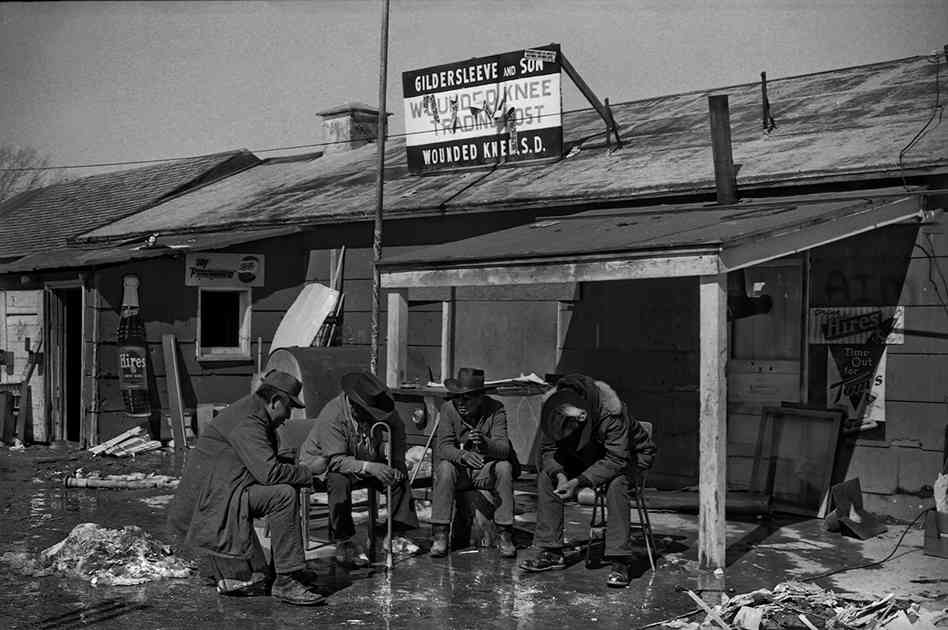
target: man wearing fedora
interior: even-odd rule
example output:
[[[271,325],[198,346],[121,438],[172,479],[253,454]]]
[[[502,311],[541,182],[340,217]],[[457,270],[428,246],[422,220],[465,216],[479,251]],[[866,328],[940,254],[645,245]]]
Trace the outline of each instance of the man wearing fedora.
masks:
[[[630,581],[630,562],[634,554],[627,544],[630,522],[629,489],[641,472],[651,466],[656,448],[642,425],[630,415],[615,391],[606,383],[581,374],[571,374],[560,379],[555,390],[542,405],[538,459],[537,522],[533,544],[541,549],[536,557],[520,564],[523,570],[534,572],[566,568],[563,555],[564,501],[574,498],[580,488],[606,486],[607,518],[605,556],[612,559],[613,565],[606,584],[611,587],[626,587]]]
[[[431,520],[434,540],[429,554],[434,557],[446,556],[448,549],[448,531],[452,516],[456,491],[472,489],[496,494],[499,502],[494,511],[494,521],[498,529],[500,554],[507,559],[517,556],[512,536],[514,509],[513,481],[517,474],[519,466],[507,433],[506,412],[501,402],[486,395],[484,371],[476,368],[460,368],[457,378],[447,378],[444,383],[448,393],[448,399],[441,408],[435,453],[436,463],[433,486]]]
[[[234,575],[218,575],[218,589],[226,594],[247,594],[249,589],[229,590],[227,586],[239,581],[246,587],[263,584],[270,580],[253,527],[253,519],[267,517],[271,533],[272,561],[276,575],[269,592],[277,600],[299,605],[320,604],[324,598],[311,590],[304,578],[305,559],[298,519],[298,488],[312,485],[312,473],[307,467],[281,461],[277,455],[277,428],[288,418],[293,407],[304,407],[299,399],[302,383],[288,373],[273,370],[265,375],[255,392],[231,404],[208,424],[190,454],[169,513],[169,522],[173,529],[186,536],[187,543],[210,553],[216,570],[237,564],[250,580],[234,579]]]
[[[394,533],[418,528],[405,462],[406,440],[404,424],[395,409],[394,401],[385,385],[369,372],[356,372],[344,375],[341,380],[342,392],[324,406],[300,449],[300,463],[324,478],[327,487],[330,524],[336,546],[336,558],[340,563],[366,567],[369,562],[362,546],[354,540],[355,528],[352,516],[351,490],[356,480],[365,480],[379,488],[392,487],[392,506],[388,507]],[[388,465],[383,449],[382,431],[370,431],[375,422],[384,422],[390,429],[392,467]],[[392,541],[394,548],[418,549],[413,543],[401,536]]]

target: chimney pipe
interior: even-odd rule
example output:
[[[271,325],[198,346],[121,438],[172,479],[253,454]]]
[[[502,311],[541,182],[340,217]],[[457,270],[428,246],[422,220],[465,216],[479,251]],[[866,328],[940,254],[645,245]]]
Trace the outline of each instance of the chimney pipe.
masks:
[[[718,204],[732,204],[737,202],[736,179],[733,162],[729,116],[728,95],[713,95],[708,97],[710,117],[711,136],[717,197]]]

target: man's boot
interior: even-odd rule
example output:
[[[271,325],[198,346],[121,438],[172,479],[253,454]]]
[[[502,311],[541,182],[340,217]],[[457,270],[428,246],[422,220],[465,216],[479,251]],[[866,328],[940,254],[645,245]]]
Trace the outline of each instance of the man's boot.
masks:
[[[505,558],[515,558],[517,554],[517,549],[513,540],[513,527],[508,525],[509,526],[498,526],[499,541],[498,544],[501,556]]]
[[[430,557],[443,557],[447,555],[448,551],[448,526],[441,524],[432,524],[433,536],[433,542],[430,551]]]
[[[280,601],[290,604],[302,606],[313,606],[325,603],[325,598],[321,595],[312,591],[296,574],[278,574],[271,588],[271,596]]]

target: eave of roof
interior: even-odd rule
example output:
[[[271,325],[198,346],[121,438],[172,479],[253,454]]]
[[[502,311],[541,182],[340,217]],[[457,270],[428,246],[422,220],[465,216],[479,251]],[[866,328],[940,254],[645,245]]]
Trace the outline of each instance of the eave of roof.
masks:
[[[712,204],[664,205],[608,211],[595,211],[538,221],[534,223],[450,243],[436,245],[384,257],[380,264],[384,287],[441,286],[487,282],[490,276],[496,281],[533,278],[537,282],[551,282],[550,273],[577,273],[577,266],[587,265],[582,273],[621,273],[619,269],[608,270],[608,265],[628,264],[632,261],[651,264],[653,274],[674,275],[670,269],[676,266],[678,275],[700,275],[739,269],[919,215],[924,206],[921,192],[901,189],[885,189],[852,194],[802,196],[723,206]]]

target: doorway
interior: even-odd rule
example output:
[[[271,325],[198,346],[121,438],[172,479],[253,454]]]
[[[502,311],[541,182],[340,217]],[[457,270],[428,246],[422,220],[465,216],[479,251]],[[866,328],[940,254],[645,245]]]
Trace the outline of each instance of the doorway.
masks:
[[[79,442],[83,439],[82,422],[83,414],[81,396],[83,366],[82,362],[83,336],[83,298],[81,286],[71,286],[48,287],[47,296],[48,349],[47,368],[48,414],[52,439]]]

